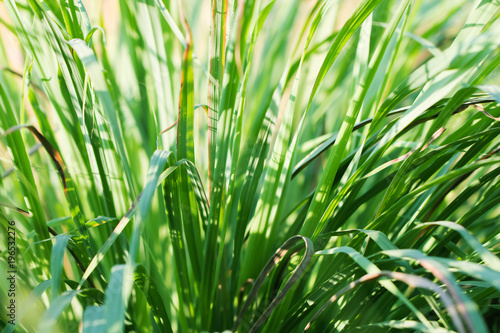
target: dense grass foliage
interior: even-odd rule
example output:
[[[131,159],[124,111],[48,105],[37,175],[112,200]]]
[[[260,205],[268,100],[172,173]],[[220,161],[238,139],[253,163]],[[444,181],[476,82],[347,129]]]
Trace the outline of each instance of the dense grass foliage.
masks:
[[[101,1],[63,0],[2,0],[2,31],[0,47],[0,216],[1,223],[0,260],[0,325],[5,332],[290,332],[500,332],[500,91],[498,66],[500,62],[500,2],[496,0],[315,0],[215,0],[211,1],[129,0]],[[8,323],[6,307],[10,299],[8,230],[14,223],[16,232],[16,327]]]

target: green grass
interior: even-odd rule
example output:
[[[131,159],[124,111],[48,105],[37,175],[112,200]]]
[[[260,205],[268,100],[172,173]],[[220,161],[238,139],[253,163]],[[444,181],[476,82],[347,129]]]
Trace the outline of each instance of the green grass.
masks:
[[[427,0],[301,1],[297,0],[193,1],[143,0],[94,1],[2,0],[0,47],[0,239],[0,327],[5,332],[304,332],[498,332],[500,328],[500,89],[500,4],[497,0],[435,1]],[[9,325],[6,308],[10,301],[8,230],[14,222],[16,233],[16,326]]]

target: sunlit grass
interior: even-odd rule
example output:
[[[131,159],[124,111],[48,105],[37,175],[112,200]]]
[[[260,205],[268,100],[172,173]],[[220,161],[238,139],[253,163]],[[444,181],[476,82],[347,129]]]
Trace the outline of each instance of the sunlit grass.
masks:
[[[430,1],[426,0],[302,1],[297,0],[201,1],[77,1],[3,0],[1,7],[0,80],[0,218],[2,222],[0,297],[4,310],[11,301],[7,276],[12,271],[8,235],[14,223],[16,232],[16,327],[3,309],[0,316],[3,332],[218,332],[227,331],[250,332],[497,332],[500,328],[500,228],[499,87],[500,37],[499,1]]]

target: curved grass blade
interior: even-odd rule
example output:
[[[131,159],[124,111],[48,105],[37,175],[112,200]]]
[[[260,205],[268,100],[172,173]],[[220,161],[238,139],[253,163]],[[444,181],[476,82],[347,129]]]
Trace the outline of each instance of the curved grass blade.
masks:
[[[163,180],[163,193],[172,249],[175,262],[174,276],[175,278],[175,286],[177,291],[178,305],[179,310],[177,312],[179,324],[182,329],[188,331],[193,327],[194,308],[193,305],[193,290],[194,284],[188,268],[188,262],[184,237],[182,237],[183,233],[182,214],[180,205],[179,184],[179,171],[176,166],[175,158],[172,154],[168,161],[169,168],[165,172],[171,170],[171,176]]]
[[[82,324],[82,333],[104,333],[106,324],[105,313],[105,306],[89,306],[84,309]]]
[[[477,305],[462,291],[452,274],[447,270],[445,266],[432,258],[427,256],[418,250],[389,250],[381,252],[389,256],[414,259],[419,261],[420,265],[428,270],[439,280],[446,285],[448,292],[452,297],[457,309],[462,316],[467,327],[467,331],[474,332],[486,332],[487,330],[486,325],[483,318],[479,312]]]
[[[177,126],[176,156],[177,160],[187,160],[194,164],[195,160],[194,135],[194,85],[192,40],[190,28],[185,18],[183,17],[185,28],[187,32],[186,47],[184,51],[182,64],[181,83],[179,102],[179,108]],[[202,242],[202,238],[197,211],[193,208],[196,206],[192,201],[192,193],[188,178],[187,170],[181,168],[180,173],[180,185],[179,189],[182,217],[186,240],[186,245],[196,281],[199,283],[202,279],[202,264],[200,260],[203,251],[201,246]],[[201,222],[204,224],[208,223],[207,218]]]
[[[134,272],[136,268],[136,262],[139,250],[139,245],[142,227],[148,213],[155,192],[158,185],[160,175],[164,169],[171,152],[156,150],[151,159],[146,180],[146,184],[141,194],[141,199],[137,204],[138,213],[134,222],[126,264],[113,266],[109,283],[106,289],[105,297],[106,315],[106,332],[122,332],[125,320],[126,312],[133,286],[134,278]]]
[[[250,305],[255,300],[262,285],[269,274],[277,264],[285,255],[289,251],[293,249],[294,252],[299,252],[303,247],[297,248],[294,246],[300,241],[304,242],[305,253],[302,259],[278,294],[271,303],[253,325],[250,331],[251,333],[258,329],[271,314],[274,309],[283,299],[301,277],[313,256],[314,248],[310,239],[302,236],[294,236],[285,242],[270,259],[254,283],[249,293],[245,302],[242,307],[234,325],[233,331],[236,331]]]
[[[71,237],[71,235],[58,235],[55,239],[55,244],[53,247],[51,255],[50,267],[52,283],[51,296],[54,300],[60,294],[61,288],[61,277],[63,269],[63,262],[64,254],[68,241]]]

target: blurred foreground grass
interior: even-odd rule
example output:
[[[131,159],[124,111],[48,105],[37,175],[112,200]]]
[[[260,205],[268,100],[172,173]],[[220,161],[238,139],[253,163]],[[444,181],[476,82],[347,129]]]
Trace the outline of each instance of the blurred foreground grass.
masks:
[[[226,330],[242,332],[395,332],[500,332],[500,208],[500,91],[498,66],[500,62],[500,2],[491,0],[473,1],[387,0],[341,1],[257,0],[209,1],[125,0],[109,1],[3,0],[0,42],[0,215],[2,234],[0,245],[0,325],[4,331],[47,332],[218,332]],[[9,293],[13,255],[15,259],[15,298]],[[12,298],[16,303],[15,321],[6,314]],[[8,241],[13,227],[16,233],[14,248]]]

